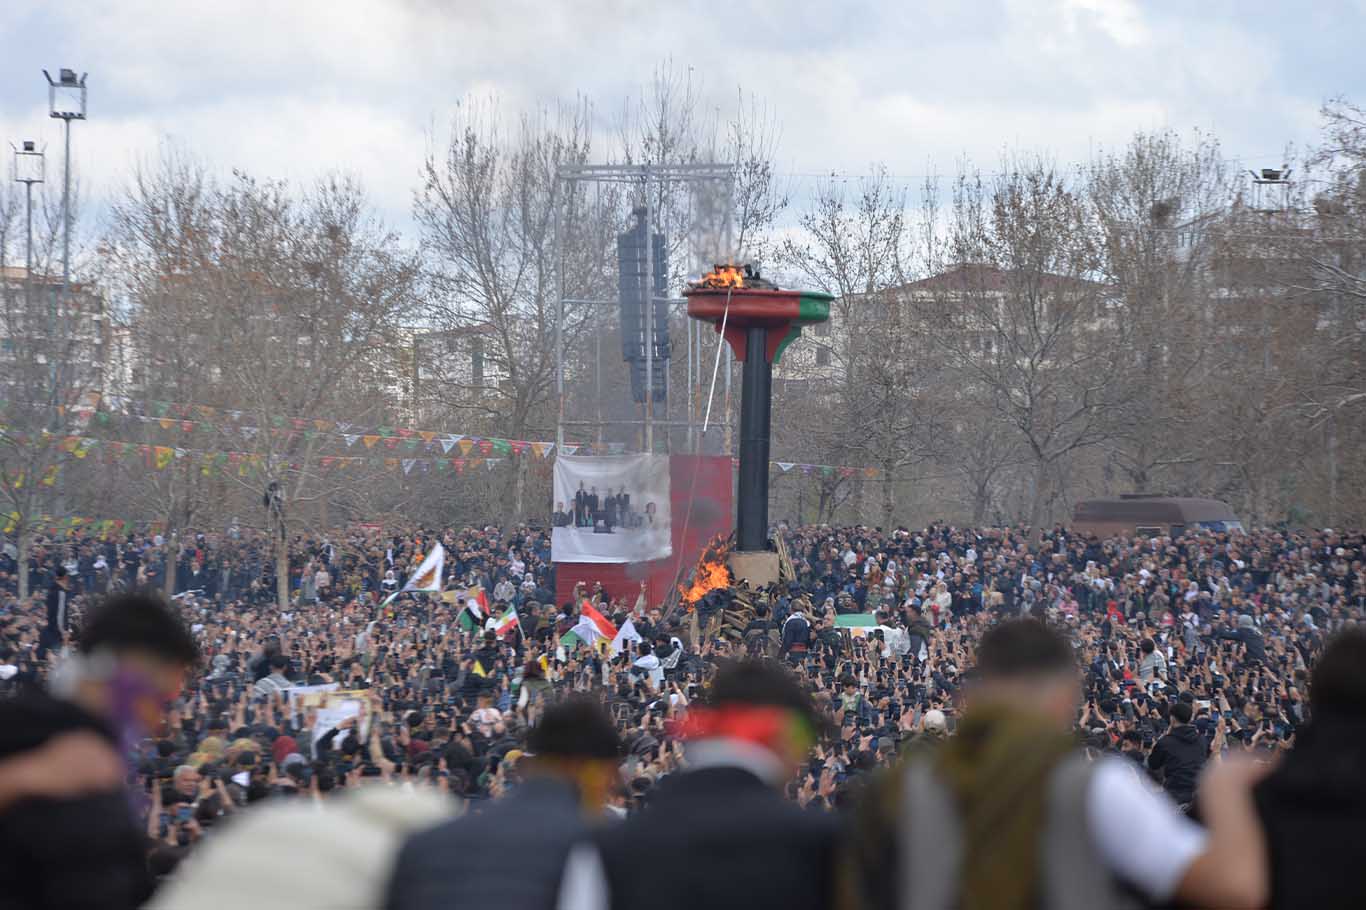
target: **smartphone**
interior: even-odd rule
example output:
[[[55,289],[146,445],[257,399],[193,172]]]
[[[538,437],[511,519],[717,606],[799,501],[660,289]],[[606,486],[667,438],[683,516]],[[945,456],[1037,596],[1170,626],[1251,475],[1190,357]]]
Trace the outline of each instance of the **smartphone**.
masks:
[[[187,804],[183,804],[177,808],[175,815],[175,820],[177,824],[182,824],[190,821],[193,817],[194,810],[193,806]]]

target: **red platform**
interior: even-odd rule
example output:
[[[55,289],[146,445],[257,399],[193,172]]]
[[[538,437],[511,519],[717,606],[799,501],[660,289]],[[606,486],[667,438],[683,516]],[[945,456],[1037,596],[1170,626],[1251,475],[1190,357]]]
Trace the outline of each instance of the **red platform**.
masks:
[[[589,587],[600,581],[610,597],[634,604],[642,580],[646,581],[651,606],[661,604],[679,576],[680,562],[685,568],[684,573],[697,563],[706,544],[718,534],[728,534],[733,530],[732,461],[729,456],[671,455],[670,460],[670,499],[672,528],[672,556],[643,563],[556,563],[556,600],[560,607],[571,600],[575,583],[582,582]]]

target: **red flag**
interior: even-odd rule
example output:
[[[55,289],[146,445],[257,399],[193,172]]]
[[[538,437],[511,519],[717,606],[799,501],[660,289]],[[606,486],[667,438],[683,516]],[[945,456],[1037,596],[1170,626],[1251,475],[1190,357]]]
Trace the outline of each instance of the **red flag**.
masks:
[[[617,636],[618,629],[586,599],[581,606],[581,615],[589,619],[602,635],[610,641]]]

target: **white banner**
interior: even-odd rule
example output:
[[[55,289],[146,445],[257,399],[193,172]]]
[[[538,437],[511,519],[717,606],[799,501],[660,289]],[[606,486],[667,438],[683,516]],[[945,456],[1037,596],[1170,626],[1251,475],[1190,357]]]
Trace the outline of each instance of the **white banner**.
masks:
[[[573,456],[562,454],[557,457],[554,470],[554,506],[552,538],[552,559],[556,562],[609,563],[643,562],[671,555],[671,532],[669,462],[668,456],[641,454],[613,456]]]

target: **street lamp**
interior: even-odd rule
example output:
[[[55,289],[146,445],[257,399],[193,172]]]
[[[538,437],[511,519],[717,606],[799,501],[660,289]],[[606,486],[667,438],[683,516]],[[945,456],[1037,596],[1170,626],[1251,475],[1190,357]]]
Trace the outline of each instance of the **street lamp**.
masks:
[[[32,192],[34,183],[44,183],[45,171],[45,152],[36,149],[34,141],[24,140],[21,147],[14,147],[13,168],[13,180],[26,185],[26,253],[25,296],[26,318],[31,318],[32,300]]]
[[[49,84],[49,97],[50,117],[63,120],[65,148],[62,205],[63,215],[63,293],[69,293],[70,240],[70,128],[73,120],[85,120],[87,96],[86,81],[87,74],[82,73],[78,80],[74,70],[63,68],[59,70],[59,78],[55,81],[46,69],[42,71]]]

